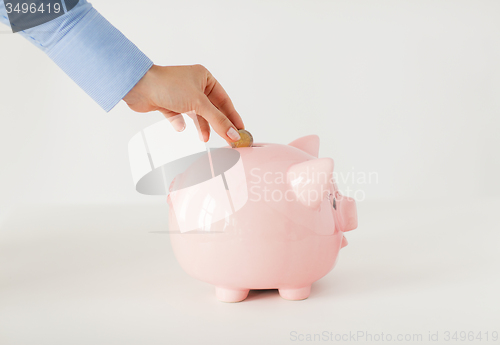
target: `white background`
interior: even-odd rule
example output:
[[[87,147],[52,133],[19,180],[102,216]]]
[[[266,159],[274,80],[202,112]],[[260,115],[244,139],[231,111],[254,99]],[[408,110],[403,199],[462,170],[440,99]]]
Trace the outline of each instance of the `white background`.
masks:
[[[322,139],[321,155],[335,158],[337,172],[349,179],[348,173],[377,172],[378,183],[358,185],[350,180],[341,184],[363,190],[367,199],[415,199],[499,196],[500,192],[499,124],[500,120],[500,3],[493,1],[353,1],[142,1],[136,5],[96,0],[94,6],[133,41],[157,64],[167,65],[200,63],[206,66],[225,87],[256,141],[286,143],[306,134],[318,134]],[[161,114],[140,114],[132,112],[123,102],[107,115],[41,52],[18,35],[1,34],[0,93],[0,210],[23,201],[106,202],[134,202],[151,200],[134,192],[128,165],[127,144],[130,137],[145,126],[161,119]]]
[[[360,228],[347,236],[351,244],[343,251],[338,268],[320,282],[309,300],[294,305],[276,305],[277,295],[261,294],[233,308],[215,303],[211,288],[183,275],[168,247],[168,236],[149,234],[149,230],[162,230],[166,208],[162,197],[141,196],[134,191],[127,155],[127,142],[137,131],[163,118],[160,114],[134,114],[123,102],[107,115],[40,51],[5,27],[0,35],[0,223],[4,222],[0,253],[0,273],[2,323],[9,326],[8,339],[14,344],[46,339],[48,343],[68,343],[67,333],[58,333],[59,327],[74,328],[84,343],[107,343],[121,335],[121,344],[148,339],[150,344],[174,339],[203,341],[203,334],[239,342],[289,343],[289,331],[310,332],[336,329],[342,331],[370,329],[374,332],[425,332],[436,330],[492,330],[499,322],[498,233],[500,227],[495,215],[500,195],[500,135],[500,2],[494,1],[151,1],[129,2],[95,0],[94,6],[144,51],[157,65],[204,64],[225,87],[256,141],[286,143],[309,133],[321,136],[320,156],[334,157],[337,172],[347,178],[339,186],[364,192],[365,201],[359,202]],[[267,330],[265,339],[255,332],[266,323],[286,315],[278,331]],[[379,179],[365,184],[350,180],[348,173],[376,173]],[[232,332],[209,322],[211,315],[232,325]],[[136,272],[146,283],[131,282],[129,272]],[[81,252],[69,249],[84,236]],[[89,209],[68,206],[83,204],[100,204]],[[196,323],[198,305],[204,327]],[[181,333],[180,323],[193,326]],[[117,212],[115,204],[130,204]],[[31,206],[43,203],[66,206]],[[165,311],[174,305],[175,316]]]

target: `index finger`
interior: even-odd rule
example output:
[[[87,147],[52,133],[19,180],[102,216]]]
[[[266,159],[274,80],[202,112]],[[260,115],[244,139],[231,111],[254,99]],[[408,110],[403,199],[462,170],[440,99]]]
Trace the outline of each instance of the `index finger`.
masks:
[[[244,129],[244,125],[243,121],[241,117],[234,107],[233,103],[226,92],[222,86],[214,77],[210,75],[205,93],[209,100],[214,105],[234,124],[237,129]]]

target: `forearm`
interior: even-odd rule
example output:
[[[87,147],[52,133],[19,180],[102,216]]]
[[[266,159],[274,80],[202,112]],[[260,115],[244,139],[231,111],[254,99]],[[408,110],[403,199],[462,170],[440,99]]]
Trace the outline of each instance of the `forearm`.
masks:
[[[86,0],[81,0],[74,8],[54,20],[20,32],[19,33],[43,51],[73,80],[106,111],[111,110],[137,83],[152,66],[152,61],[103,17]],[[8,18],[4,4],[4,0],[0,0],[0,19],[4,24],[9,24]]]
[[[182,131],[185,125],[182,114],[185,113],[197,122],[201,140],[206,142],[210,137],[210,124],[218,134],[228,142],[240,141],[238,130],[244,128],[243,121],[235,109],[227,93],[207,69],[200,65],[158,67],[120,32],[105,19],[85,0],[80,0],[75,7],[56,18],[36,18],[32,23],[25,20],[22,15],[12,15],[10,5],[8,14],[4,5],[4,0],[0,0],[0,19],[8,25],[11,18],[13,31],[18,32],[40,48],[69,76],[105,110],[109,111],[123,98],[131,109],[139,112],[160,111],[170,120],[176,129]],[[67,3],[71,0],[61,0]]]

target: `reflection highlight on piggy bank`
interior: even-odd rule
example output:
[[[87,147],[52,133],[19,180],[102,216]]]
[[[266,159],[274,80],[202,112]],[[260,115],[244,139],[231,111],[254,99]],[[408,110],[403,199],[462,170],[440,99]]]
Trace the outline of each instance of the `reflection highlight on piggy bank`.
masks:
[[[333,178],[334,164],[332,158],[318,158],[319,137],[312,135],[295,140],[288,145],[257,143],[252,147],[211,149],[207,155],[198,157],[185,171],[177,175],[170,185],[168,199],[171,243],[176,257],[183,269],[192,276],[215,286],[217,299],[227,302],[236,302],[244,300],[251,289],[278,289],[281,297],[291,300],[300,300],[309,297],[312,283],[326,275],[334,266],[340,249],[348,244],[343,233],[357,227],[356,205],[353,199],[340,194]]]

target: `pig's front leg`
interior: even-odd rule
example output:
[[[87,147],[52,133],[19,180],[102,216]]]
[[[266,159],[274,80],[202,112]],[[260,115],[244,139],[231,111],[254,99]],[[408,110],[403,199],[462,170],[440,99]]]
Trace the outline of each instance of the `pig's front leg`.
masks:
[[[279,293],[282,298],[289,300],[302,300],[308,298],[310,294],[311,286],[311,285],[308,286],[300,288],[279,288]]]

